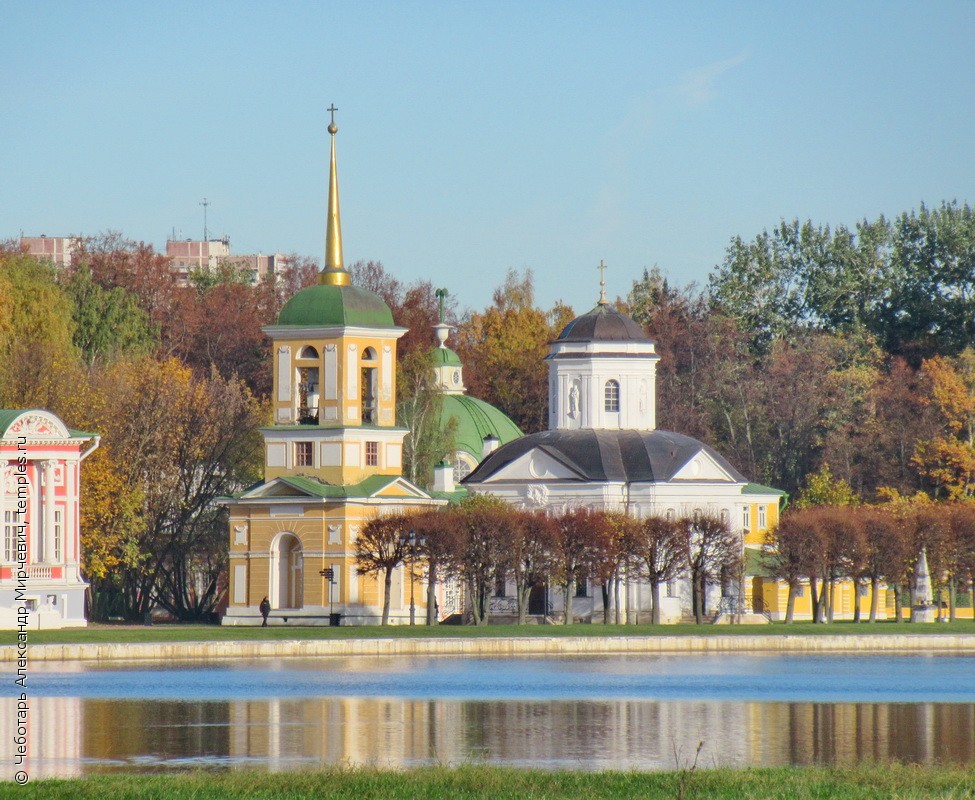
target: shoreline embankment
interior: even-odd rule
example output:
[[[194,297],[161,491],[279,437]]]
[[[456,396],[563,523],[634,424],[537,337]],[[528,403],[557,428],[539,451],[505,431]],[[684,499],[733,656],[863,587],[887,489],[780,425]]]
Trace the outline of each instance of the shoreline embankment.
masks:
[[[211,660],[276,657],[352,657],[451,656],[496,657],[700,653],[726,654],[737,653],[799,654],[827,653],[912,654],[975,653],[975,634],[810,635],[603,636],[432,638],[376,638],[254,641],[250,640],[108,643],[58,643],[31,645],[28,658],[33,661]],[[15,645],[2,645],[0,649],[0,662],[16,662],[18,655]]]

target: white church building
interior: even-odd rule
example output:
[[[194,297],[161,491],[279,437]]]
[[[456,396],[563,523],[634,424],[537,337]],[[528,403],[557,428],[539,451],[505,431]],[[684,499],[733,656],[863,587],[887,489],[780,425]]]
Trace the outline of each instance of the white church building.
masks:
[[[594,309],[570,322],[552,344],[549,356],[549,429],[511,441],[491,453],[462,483],[471,492],[493,494],[520,508],[564,511],[575,508],[623,512],[638,519],[653,515],[677,517],[705,514],[725,520],[732,530],[740,530],[745,553],[758,554],[766,530],[777,522],[783,492],[751,483],[714,449],[688,436],[656,429],[656,365],[659,359],[655,346],[638,323],[617,311],[603,296]],[[691,588],[688,579],[670,582],[662,599],[661,622],[675,622],[691,614]],[[572,609],[574,618],[602,618],[602,599],[598,587],[579,585]],[[649,621],[650,587],[633,579],[626,587],[625,606],[642,621]],[[563,614],[561,591],[549,591],[545,613]],[[706,603],[710,612],[718,609],[721,589],[710,586]],[[746,557],[746,580],[740,594],[751,604],[747,565],[756,559]]]

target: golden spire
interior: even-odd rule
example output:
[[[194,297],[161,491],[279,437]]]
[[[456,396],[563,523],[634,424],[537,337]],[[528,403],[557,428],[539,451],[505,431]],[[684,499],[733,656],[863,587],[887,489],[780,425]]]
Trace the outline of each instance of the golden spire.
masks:
[[[350,274],[345,270],[343,262],[336,159],[335,142],[335,135],[338,129],[334,121],[334,114],[337,109],[333,103],[328,109],[332,118],[327,129],[331,137],[330,167],[324,268],[320,276],[320,283],[341,286],[351,284]]]

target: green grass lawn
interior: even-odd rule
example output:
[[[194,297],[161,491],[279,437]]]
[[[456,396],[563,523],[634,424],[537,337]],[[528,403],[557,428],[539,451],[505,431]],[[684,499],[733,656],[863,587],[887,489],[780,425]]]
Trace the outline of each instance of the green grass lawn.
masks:
[[[954,767],[874,765],[849,768],[774,768],[731,770],[727,769],[652,773],[624,772],[551,772],[479,766],[452,768],[424,768],[402,772],[362,769],[313,772],[269,773],[254,771],[165,775],[104,775],[81,779],[36,781],[23,786],[0,782],[0,798],[59,800],[67,798],[165,800],[219,800],[234,798],[260,798],[270,800],[326,797],[385,800],[400,798],[449,798],[455,800],[486,797],[490,800],[624,798],[726,800],[750,798],[793,800],[840,798],[847,800],[903,800],[927,798],[972,798],[975,794],[975,772]]]
[[[596,624],[554,625],[490,625],[485,627],[463,626],[425,626],[291,627],[224,627],[216,625],[167,624],[148,627],[112,624],[93,624],[86,628],[55,631],[31,631],[29,637],[29,644],[61,643],[223,641],[252,641],[267,640],[436,637],[448,638],[467,637],[591,636],[784,635],[827,635],[928,634],[975,634],[975,621],[964,620],[952,623],[922,624],[887,622],[868,623],[836,622],[829,625],[808,623],[728,626],[700,625],[624,626]],[[15,631],[0,632],[0,645],[15,643]]]

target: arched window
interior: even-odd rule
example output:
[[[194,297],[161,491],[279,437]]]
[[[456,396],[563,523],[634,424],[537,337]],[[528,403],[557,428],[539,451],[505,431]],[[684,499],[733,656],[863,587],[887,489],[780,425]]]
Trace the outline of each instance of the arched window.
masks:
[[[361,370],[361,391],[362,421],[366,423],[378,423],[378,400],[377,370],[375,366],[377,359],[377,353],[373,348],[368,347],[363,350],[361,359],[364,364]]]
[[[318,352],[315,347],[306,344],[300,351],[298,355],[298,359],[317,359],[319,356]]]
[[[458,483],[464,478],[471,473],[476,465],[471,459],[464,454],[458,452],[454,454],[453,466],[454,483]]]
[[[618,382],[614,380],[610,380],[605,384],[604,395],[604,409],[608,412],[620,412],[620,387]]]

